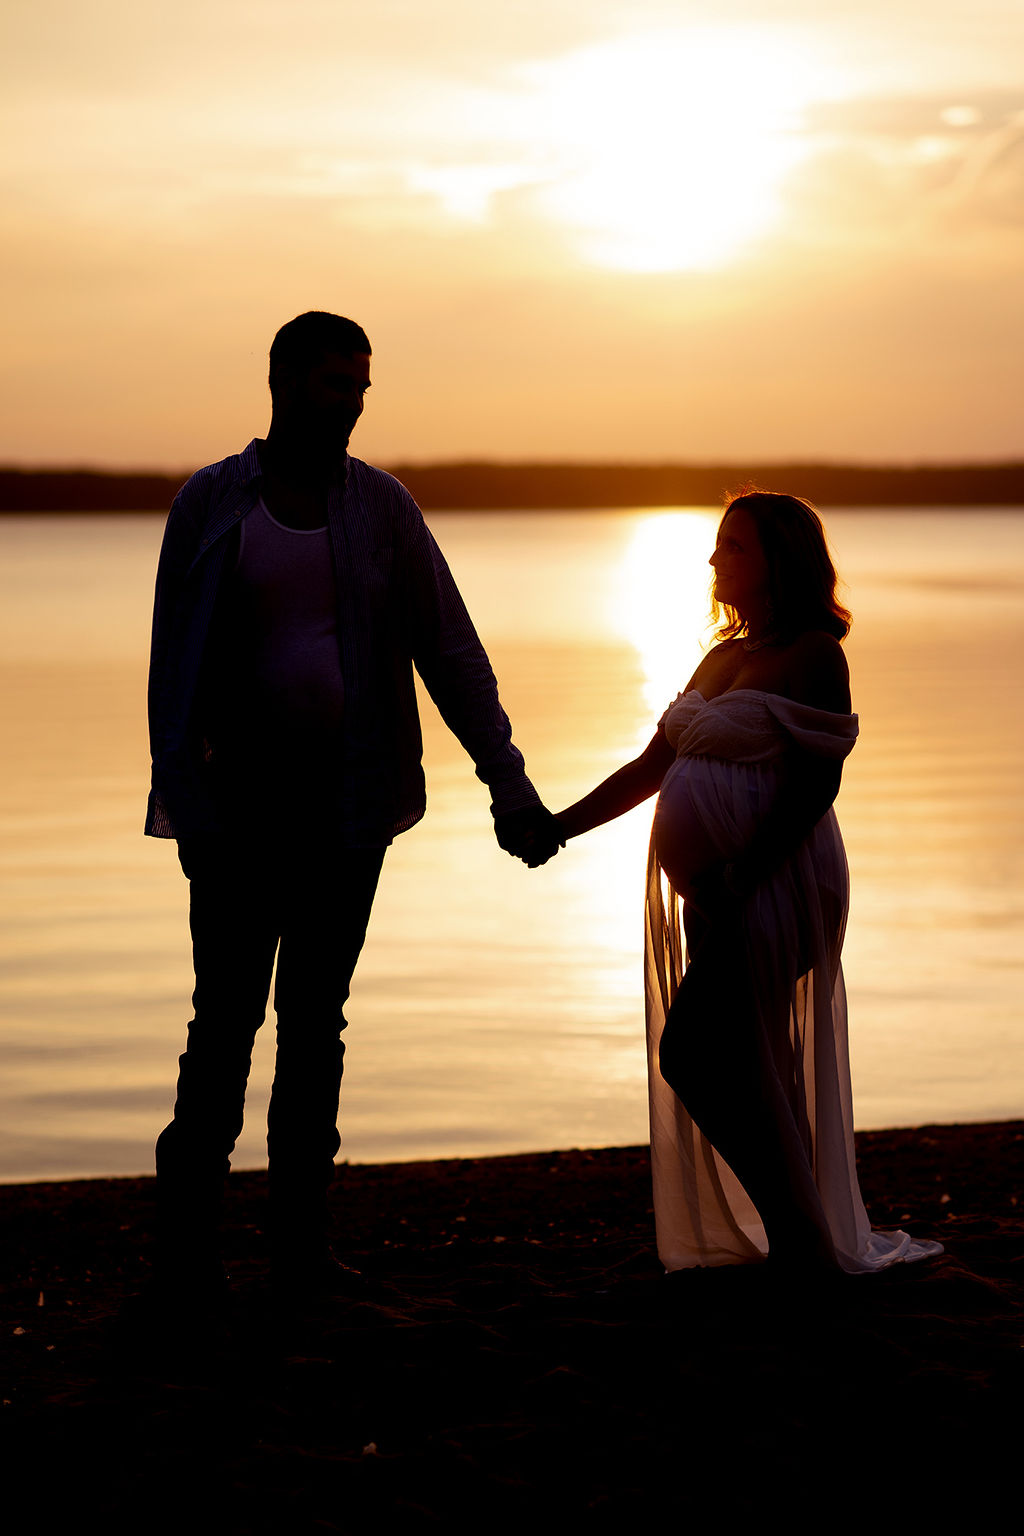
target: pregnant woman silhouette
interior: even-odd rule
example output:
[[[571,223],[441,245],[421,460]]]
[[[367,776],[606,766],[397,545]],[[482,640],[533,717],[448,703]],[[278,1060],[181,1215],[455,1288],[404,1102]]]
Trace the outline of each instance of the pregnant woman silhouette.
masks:
[[[757,490],[734,498],[725,508],[712,558],[718,642],[665,713],[646,751],[557,818],[567,840],[610,820],[659,791],[648,864],[645,956],[654,1195],[659,1254],[668,1270],[770,1260],[772,1266],[865,1272],[939,1253],[942,1245],[870,1228],[856,1177],[845,996],[840,958],[848,905],[847,863],[833,805],[857,729],[842,646],[851,618],[836,598],[836,576],[820,520],[808,502]]]

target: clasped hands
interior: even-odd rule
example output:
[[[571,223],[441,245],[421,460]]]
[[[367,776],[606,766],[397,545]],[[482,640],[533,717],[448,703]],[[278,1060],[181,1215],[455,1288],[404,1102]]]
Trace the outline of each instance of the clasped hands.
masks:
[[[520,859],[531,869],[544,864],[565,846],[565,838],[557,818],[540,803],[534,806],[494,816],[495,835],[500,847],[512,856]]]

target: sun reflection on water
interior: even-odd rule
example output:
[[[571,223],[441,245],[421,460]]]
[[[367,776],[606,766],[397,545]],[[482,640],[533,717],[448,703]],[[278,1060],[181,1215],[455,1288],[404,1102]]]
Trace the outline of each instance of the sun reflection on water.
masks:
[[[623,564],[621,584],[608,617],[609,626],[635,646],[643,669],[643,696],[655,720],[683,687],[700,660],[711,633],[709,621],[710,568],[707,563],[712,550],[720,513],[711,509],[689,508],[648,513],[638,518]]]

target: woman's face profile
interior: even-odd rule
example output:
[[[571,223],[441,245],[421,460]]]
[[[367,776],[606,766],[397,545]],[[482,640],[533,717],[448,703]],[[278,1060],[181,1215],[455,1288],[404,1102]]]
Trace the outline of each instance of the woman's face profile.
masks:
[[[727,510],[719,526],[715,549],[709,561],[715,572],[714,591],[715,599],[742,612],[768,595],[769,586],[769,569],[754,520],[741,504]]]

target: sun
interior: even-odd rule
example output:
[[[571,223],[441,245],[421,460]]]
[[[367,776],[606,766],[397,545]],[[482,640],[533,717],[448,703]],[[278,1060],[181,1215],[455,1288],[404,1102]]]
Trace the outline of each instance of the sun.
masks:
[[[799,129],[807,105],[829,93],[830,72],[804,39],[753,27],[721,27],[642,35],[601,43],[531,67],[539,139],[543,140],[552,175],[533,193],[540,212],[571,232],[585,258],[607,267],[644,273],[719,266],[780,219],[782,180],[809,151]]]

